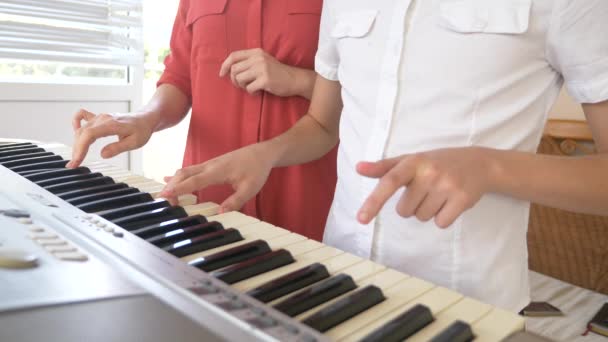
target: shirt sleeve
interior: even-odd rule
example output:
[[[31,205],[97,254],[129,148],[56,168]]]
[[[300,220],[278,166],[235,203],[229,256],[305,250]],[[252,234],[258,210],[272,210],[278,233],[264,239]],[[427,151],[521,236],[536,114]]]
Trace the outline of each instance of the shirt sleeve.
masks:
[[[173,27],[170,44],[170,53],[164,60],[165,69],[156,86],[163,84],[172,84],[181,90],[191,101],[192,97],[190,70],[190,61],[192,42],[192,31],[186,26],[186,21],[189,5],[189,0],[181,0],[179,6],[177,15]]]
[[[596,103],[608,100],[608,0],[560,0],[554,10],[549,31],[547,37],[547,54],[550,64],[563,75],[569,93],[580,103]]]
[[[334,26],[334,22],[333,13],[331,9],[332,0],[325,0],[323,3],[323,7],[320,26],[319,44],[315,59],[315,71],[324,78],[334,81],[338,81],[338,76],[339,56],[337,48],[337,40],[331,36],[331,32]]]

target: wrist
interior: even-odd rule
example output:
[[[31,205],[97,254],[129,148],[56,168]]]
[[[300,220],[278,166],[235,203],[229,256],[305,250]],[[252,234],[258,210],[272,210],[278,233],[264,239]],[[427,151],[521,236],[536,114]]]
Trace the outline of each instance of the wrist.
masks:
[[[291,70],[287,70],[291,75],[293,82],[291,82],[293,86],[291,91],[292,95],[300,96],[310,100],[311,99],[314,86],[315,77],[315,73],[311,70],[294,67],[287,67]]]
[[[162,116],[160,112],[152,110],[142,110],[136,112],[132,114],[135,118],[139,120],[140,124],[145,125],[148,130],[152,133],[161,130],[163,125],[162,120]]]
[[[273,168],[281,165],[281,161],[284,155],[287,150],[287,146],[282,140],[281,136],[279,136],[264,142],[256,144],[257,149],[260,156]]]
[[[503,192],[504,184],[506,180],[506,175],[504,157],[503,159],[504,154],[502,151],[488,148],[482,148],[482,163],[487,171],[486,174],[486,184],[487,192],[498,193]]]

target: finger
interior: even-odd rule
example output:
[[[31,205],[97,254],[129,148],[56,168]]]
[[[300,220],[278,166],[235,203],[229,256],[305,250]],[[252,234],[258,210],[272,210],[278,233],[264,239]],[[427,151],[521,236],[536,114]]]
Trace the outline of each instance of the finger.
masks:
[[[251,83],[255,81],[258,77],[258,73],[255,71],[251,69],[248,70],[237,75],[236,75],[235,79],[236,83],[235,85],[241,88],[245,88]]]
[[[239,74],[251,68],[255,63],[255,59],[253,58],[249,58],[237,63],[233,64],[230,69],[231,78],[232,77],[234,77]]]
[[[72,120],[72,124],[74,131],[78,130],[82,127],[81,122],[82,120],[89,121],[95,118],[95,114],[92,113],[84,109],[80,109],[73,117]]]
[[[107,122],[98,126],[81,128],[77,133],[72,152],[72,159],[67,166],[70,167],[76,167],[81,164],[88,152],[89,148],[97,139],[108,136],[115,135],[120,135],[124,131],[119,124],[114,121],[107,121]]]
[[[236,188],[238,189],[222,203],[220,207],[220,213],[224,213],[226,212],[239,210],[254,194],[251,194],[249,187],[245,186],[241,186]]]
[[[138,148],[136,139],[134,135],[130,135],[125,138],[123,138],[116,142],[107,145],[101,150],[101,154],[102,158],[106,159],[111,158],[121,153],[132,150]]]
[[[401,162],[388,171],[385,175],[381,177],[376,187],[364,203],[358,214],[358,220],[363,224],[369,223],[373,217],[375,217],[386,202],[400,187],[408,185],[411,182],[415,175],[415,165],[408,159],[403,159]]]
[[[397,205],[397,211],[400,216],[407,218],[413,216],[420,205],[426,196],[428,192],[428,188],[421,183],[415,178],[407,187],[407,189],[400,199]]]
[[[255,49],[251,49],[249,50],[245,50],[235,51],[230,54],[222,64],[220,68],[220,77],[226,76],[230,70],[233,64],[238,63],[248,58],[255,53]]]
[[[224,173],[217,169],[211,170],[208,168],[204,168],[199,172],[195,172],[192,174],[184,177],[177,174],[165,188],[161,193],[161,196],[171,196],[175,197],[202,189],[212,185],[223,184],[224,182]]]
[[[439,212],[447,200],[447,195],[440,193],[429,193],[424,199],[416,211],[416,216],[420,221],[425,222],[429,221],[432,218]]]
[[[258,77],[257,79],[250,83],[245,87],[246,91],[250,94],[253,94],[259,91],[266,91],[266,81],[264,78]]]
[[[467,206],[466,202],[459,200],[455,198],[449,198],[435,217],[435,223],[438,227],[443,228],[447,228],[452,225],[459,216],[466,210]]]
[[[360,162],[356,165],[356,169],[358,173],[364,176],[372,178],[379,178],[383,176],[390,170],[398,164],[406,156],[402,156],[393,158],[386,159],[375,162]]]

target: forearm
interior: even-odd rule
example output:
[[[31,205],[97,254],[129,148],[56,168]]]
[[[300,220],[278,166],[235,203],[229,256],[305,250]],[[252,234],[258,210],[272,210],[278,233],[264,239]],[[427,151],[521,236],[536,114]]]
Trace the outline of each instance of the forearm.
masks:
[[[155,132],[174,126],[180,122],[187,114],[191,105],[187,96],[178,88],[170,84],[162,84],[157,89],[153,96],[146,105],[139,109],[135,114],[145,117],[152,127]]]
[[[337,144],[338,140],[337,134],[327,130],[311,115],[304,115],[293,127],[283,134],[260,144],[260,148],[263,154],[271,157],[274,167],[280,167],[301,164],[318,159],[326,154]]]
[[[511,151],[486,150],[489,162],[491,191],[556,208],[572,211],[602,215],[608,215],[608,154],[579,157],[564,157],[526,153]]]
[[[313,91],[317,75],[315,71],[296,67],[290,67],[289,72],[292,73],[294,80],[292,94],[303,97],[309,100],[312,98]]]

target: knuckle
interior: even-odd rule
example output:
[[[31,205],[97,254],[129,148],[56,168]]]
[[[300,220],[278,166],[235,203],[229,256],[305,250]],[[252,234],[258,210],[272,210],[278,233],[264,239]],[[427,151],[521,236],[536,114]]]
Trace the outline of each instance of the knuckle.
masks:
[[[389,173],[383,177],[381,181],[384,185],[388,187],[395,188],[401,186],[401,180],[399,176],[397,174],[393,173]]]

